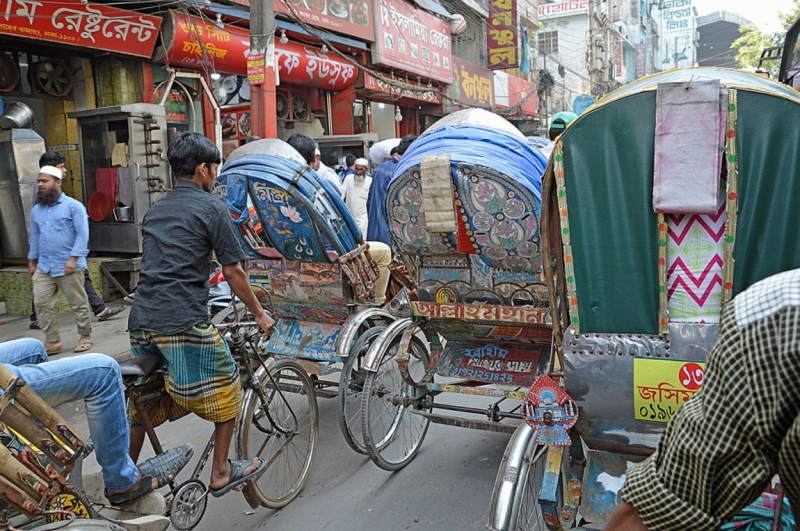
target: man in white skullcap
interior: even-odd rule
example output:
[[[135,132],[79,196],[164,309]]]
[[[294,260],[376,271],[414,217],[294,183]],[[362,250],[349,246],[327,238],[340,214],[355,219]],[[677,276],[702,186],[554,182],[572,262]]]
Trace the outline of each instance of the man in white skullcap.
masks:
[[[61,344],[57,317],[54,310],[58,299],[59,291],[63,293],[76,316],[80,339],[73,351],[82,353],[92,347],[91,307],[84,286],[84,270],[87,266],[89,230],[86,208],[80,203],[62,192],[63,171],[55,166],[46,165],[40,168],[37,180],[38,187],[37,202],[31,211],[30,245],[28,256],[28,273],[33,285],[34,303],[40,326],[46,335],[45,349],[49,355],[59,352]]]
[[[372,177],[367,173],[369,164],[366,158],[358,158],[354,165],[355,173],[346,176],[343,185],[342,197],[365,238],[366,238],[368,225],[368,218],[367,201],[372,180]]]

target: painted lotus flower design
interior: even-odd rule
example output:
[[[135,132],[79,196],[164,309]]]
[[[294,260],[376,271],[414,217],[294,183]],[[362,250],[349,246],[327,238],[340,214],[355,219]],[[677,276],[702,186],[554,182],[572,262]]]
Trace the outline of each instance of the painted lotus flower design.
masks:
[[[281,213],[287,218],[296,223],[298,223],[302,221],[300,214],[295,207],[285,205],[280,207]]]

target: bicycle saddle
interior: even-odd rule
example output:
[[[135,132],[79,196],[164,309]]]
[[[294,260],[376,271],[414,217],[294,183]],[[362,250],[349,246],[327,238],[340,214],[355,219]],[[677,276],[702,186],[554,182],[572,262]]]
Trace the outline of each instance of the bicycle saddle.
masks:
[[[144,355],[128,359],[119,363],[122,376],[145,376],[149,374],[161,364],[161,356],[154,354],[146,354]]]

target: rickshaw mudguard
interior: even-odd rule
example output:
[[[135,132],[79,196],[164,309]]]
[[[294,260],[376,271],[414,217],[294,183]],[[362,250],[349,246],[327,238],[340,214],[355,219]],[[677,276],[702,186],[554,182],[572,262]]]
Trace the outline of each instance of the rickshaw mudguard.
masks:
[[[490,531],[513,531],[512,514],[514,510],[514,500],[518,500],[518,492],[523,486],[524,477],[519,473],[527,463],[533,462],[534,453],[537,448],[537,430],[523,422],[518,427],[507,444],[495,481],[489,512],[491,518],[487,526]]]
[[[345,359],[349,354],[349,350],[357,336],[359,330],[367,321],[375,319],[389,323],[397,319],[396,317],[387,311],[380,308],[368,308],[353,315],[347,320],[338,336],[335,348],[336,356],[340,359]]]
[[[408,326],[416,326],[416,322],[411,318],[403,318],[395,321],[388,325],[386,329],[379,335],[366,355],[362,364],[362,368],[370,372],[376,372],[379,368],[380,360],[382,356],[396,338],[403,334]]]

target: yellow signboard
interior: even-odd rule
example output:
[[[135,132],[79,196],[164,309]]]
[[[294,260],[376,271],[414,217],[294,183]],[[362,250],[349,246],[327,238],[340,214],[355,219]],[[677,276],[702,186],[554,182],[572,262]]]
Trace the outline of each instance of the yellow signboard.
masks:
[[[634,398],[635,416],[636,420],[642,420],[667,423],[682,405],[702,387],[705,363],[681,361],[663,359],[641,358],[636,357],[634,361]]]

